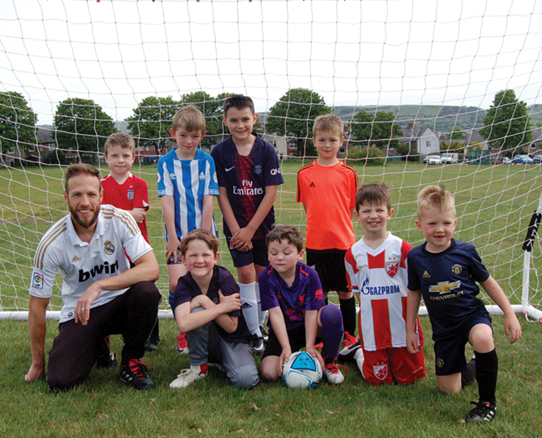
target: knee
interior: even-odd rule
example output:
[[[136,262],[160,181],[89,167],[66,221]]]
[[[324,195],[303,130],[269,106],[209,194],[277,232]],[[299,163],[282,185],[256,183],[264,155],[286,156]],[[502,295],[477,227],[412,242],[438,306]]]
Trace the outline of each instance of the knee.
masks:
[[[74,381],[67,378],[61,373],[57,373],[49,371],[47,378],[47,382],[51,391],[56,392],[66,391],[71,389],[81,384],[83,380],[79,379]]]
[[[259,380],[258,375],[257,369],[255,365],[246,365],[232,371],[229,376],[230,380],[234,387],[241,389],[250,389],[256,386]]]
[[[451,379],[442,380],[438,380],[438,385],[439,391],[445,394],[456,394],[460,392],[462,390],[460,375],[458,379],[449,380]]]
[[[326,327],[332,331],[339,330],[343,330],[343,322],[341,310],[336,305],[332,304],[328,304],[323,307],[320,312],[319,322],[321,327]]]

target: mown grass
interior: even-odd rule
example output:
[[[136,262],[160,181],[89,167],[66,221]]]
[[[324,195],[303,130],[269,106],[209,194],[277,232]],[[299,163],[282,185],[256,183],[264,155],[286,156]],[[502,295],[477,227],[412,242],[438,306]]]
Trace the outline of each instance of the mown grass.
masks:
[[[188,366],[188,358],[175,353],[176,329],[172,320],[161,320],[162,342],[158,350],[144,357],[158,389],[143,393],[128,388],[117,379],[118,370],[94,370],[84,385],[65,394],[49,394],[45,380],[28,385],[23,378],[31,362],[26,322],[0,321],[0,436],[13,437],[88,437],[104,436],[127,437],[256,436],[391,437],[538,437],[542,428],[540,324],[521,321],[525,336],[511,347],[504,336],[501,316],[494,316],[495,333],[500,362],[498,418],[490,425],[472,426],[458,423],[471,408],[469,401],[477,399],[477,386],[473,385],[457,395],[446,396],[437,392],[428,318],[421,318],[427,341],[424,348],[428,377],[408,387],[371,387],[364,382],[354,365],[343,371],[347,379],[343,385],[334,387],[324,382],[314,391],[291,391],[280,383],[260,384],[252,391],[236,391],[219,371],[211,370],[209,377],[182,391],[169,390],[168,386],[180,369]],[[542,178],[540,166],[510,166],[488,167],[466,166],[427,167],[420,164],[397,163],[383,167],[362,166],[353,162],[362,182],[386,182],[391,191],[395,214],[389,229],[414,245],[421,243],[422,237],[415,227],[415,198],[421,185],[440,183],[456,194],[458,209],[458,238],[475,242],[487,266],[515,302],[520,302],[523,255],[521,247],[532,212],[537,208]],[[34,251],[42,234],[66,212],[62,194],[62,168],[30,168],[24,170],[0,169],[0,295],[3,310],[24,310],[27,305],[27,290]],[[163,225],[159,200],[156,195],[155,166],[141,166],[132,170],[149,183],[151,205],[148,220],[151,241],[161,265],[162,277],[158,283],[163,294],[167,295],[167,271],[165,267]],[[296,173],[303,162],[293,160],[283,163],[285,184],[280,188],[276,203],[276,223],[297,225],[304,231],[305,217],[300,205],[295,202]],[[537,240],[533,263],[531,288],[537,308],[541,308],[538,296],[541,248]],[[57,331],[56,321],[48,321],[47,352]],[[226,248],[222,247],[222,263],[231,268],[231,262]],[[121,339],[113,336],[113,350],[120,353]],[[61,301],[56,297],[50,309],[59,310]],[[217,207],[215,213],[217,224],[222,220]],[[356,235],[361,236],[362,228],[355,224]]]

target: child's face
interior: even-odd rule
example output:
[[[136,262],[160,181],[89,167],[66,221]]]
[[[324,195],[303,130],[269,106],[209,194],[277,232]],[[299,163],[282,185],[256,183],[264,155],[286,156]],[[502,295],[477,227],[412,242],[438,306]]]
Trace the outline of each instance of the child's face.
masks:
[[[298,248],[286,240],[273,241],[268,244],[268,257],[270,264],[276,272],[283,277],[287,277],[295,273],[297,262],[303,260],[304,250],[298,251]]]
[[[454,209],[443,211],[438,208],[429,208],[421,211],[416,222],[418,230],[423,233],[427,241],[426,250],[430,252],[437,253],[444,251],[451,245],[451,241],[456,225],[457,221]]]
[[[391,218],[394,212],[394,209],[389,210],[385,204],[374,204],[364,201],[357,209],[356,214],[358,222],[361,223],[366,234],[378,234],[387,230],[387,223]]]
[[[216,265],[220,257],[219,253],[215,254],[211,248],[203,240],[195,239],[189,242],[185,255],[181,255],[181,260],[191,274],[194,279],[200,279],[200,280],[212,278],[214,265]]]
[[[331,159],[336,158],[340,148],[343,145],[344,137],[336,130],[324,131],[320,130],[316,132],[316,136],[312,138],[314,144],[317,150],[319,157],[326,159]]]
[[[176,140],[178,147],[178,151],[180,155],[183,159],[193,159],[197,152],[198,147],[206,133],[199,130],[193,130],[189,131],[182,127],[180,127],[175,130],[170,129],[170,133],[172,137]]]
[[[226,116],[223,119],[224,123],[228,128],[234,140],[240,141],[247,140],[250,136],[252,134],[253,128],[258,118],[257,114],[253,114],[250,108],[247,107],[242,109],[238,109],[232,106],[228,111]]]
[[[133,164],[135,158],[133,155],[131,148],[124,148],[119,145],[113,145],[109,148],[107,156],[105,154],[105,160],[113,174],[118,176],[122,176],[129,172]]]

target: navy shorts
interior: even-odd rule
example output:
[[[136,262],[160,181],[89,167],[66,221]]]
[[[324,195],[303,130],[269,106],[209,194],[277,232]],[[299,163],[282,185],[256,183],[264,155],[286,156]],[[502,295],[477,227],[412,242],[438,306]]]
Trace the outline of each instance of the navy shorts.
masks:
[[[466,369],[465,346],[469,340],[469,334],[473,327],[478,324],[486,324],[492,328],[491,318],[484,309],[482,312],[477,313],[472,316],[462,324],[459,330],[454,331],[452,335],[442,339],[436,340],[434,344],[435,360],[435,367],[436,375],[444,376],[462,372]]]
[[[183,264],[180,257],[181,255],[181,250],[179,249],[177,249],[177,262],[175,262],[173,253],[172,256],[171,254],[167,261],[167,265],[176,264]]]
[[[305,325],[303,325],[291,329],[287,331],[288,336],[291,349],[292,353],[298,351],[306,346]],[[262,358],[263,359],[268,356],[280,356],[282,353],[282,348],[274,331],[271,329],[269,333],[269,339],[264,351]],[[317,336],[315,343],[315,345],[323,341]]]
[[[253,263],[266,268],[269,264],[267,256],[267,246],[265,240],[260,239],[251,241],[253,246],[253,248],[249,251],[243,252],[233,248],[231,241],[232,237],[227,237],[228,247],[233,261],[234,267],[239,268],[249,265]]]
[[[335,249],[321,250],[315,250],[307,248],[307,264],[315,269],[319,276],[322,286],[324,292],[335,291],[345,292],[349,291],[346,275],[345,260],[346,250]]]

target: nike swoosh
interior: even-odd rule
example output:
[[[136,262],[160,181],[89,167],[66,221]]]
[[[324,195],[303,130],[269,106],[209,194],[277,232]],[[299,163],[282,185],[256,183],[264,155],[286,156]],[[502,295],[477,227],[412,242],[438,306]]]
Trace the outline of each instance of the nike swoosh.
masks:
[[[235,168],[237,166],[232,166],[234,167],[226,168],[225,171],[228,172]]]

